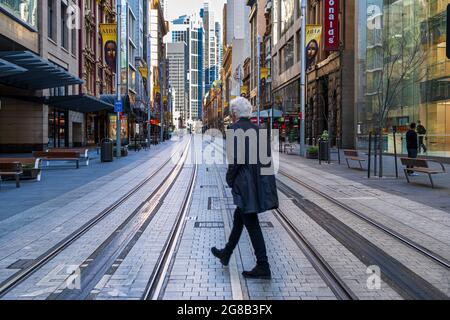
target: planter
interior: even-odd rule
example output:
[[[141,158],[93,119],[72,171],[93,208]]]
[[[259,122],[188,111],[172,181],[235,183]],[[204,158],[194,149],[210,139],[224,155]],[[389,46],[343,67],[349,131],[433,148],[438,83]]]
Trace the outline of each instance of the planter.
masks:
[[[21,178],[28,179],[36,179],[39,181],[40,181],[41,169],[29,169],[25,168],[23,169],[23,173],[21,177]]]
[[[311,153],[307,151],[306,154],[306,158],[309,159],[318,159],[318,154],[317,152],[313,152]]]

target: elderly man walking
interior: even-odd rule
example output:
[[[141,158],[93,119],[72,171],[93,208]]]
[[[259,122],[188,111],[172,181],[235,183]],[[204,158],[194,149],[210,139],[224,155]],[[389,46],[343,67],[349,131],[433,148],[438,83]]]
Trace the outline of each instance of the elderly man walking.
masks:
[[[233,153],[227,148],[229,163],[226,178],[227,184],[232,190],[233,199],[236,206],[232,230],[225,248],[220,250],[215,247],[211,249],[214,256],[219,258],[224,267],[228,265],[231,256],[240,239],[244,226],[248,231],[256,257],[257,263],[252,270],[243,272],[244,277],[270,279],[271,275],[263,234],[259,223],[258,214],[269,210],[278,208],[278,200],[276,183],[274,174],[261,173],[263,169],[268,167],[261,164],[259,151],[260,139],[269,139],[260,135],[259,128],[250,121],[252,106],[246,98],[238,97],[230,103],[233,124],[230,129],[233,134],[227,133],[227,139],[233,139],[227,142],[227,146],[234,145]],[[243,138],[244,143],[236,143],[238,134],[242,134],[250,139]],[[256,141],[250,137],[257,137]],[[256,161],[251,160],[256,158]]]

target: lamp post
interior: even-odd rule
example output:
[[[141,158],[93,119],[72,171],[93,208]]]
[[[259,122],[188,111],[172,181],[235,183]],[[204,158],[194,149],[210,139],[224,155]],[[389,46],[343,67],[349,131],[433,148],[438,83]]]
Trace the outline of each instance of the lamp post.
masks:
[[[121,0],[117,0],[117,45],[118,51],[117,49],[116,78],[116,94],[117,94],[116,98],[117,102],[121,102],[121,79],[120,75],[121,69]],[[121,112],[117,112],[116,115],[116,156],[119,158],[121,155]]]
[[[301,115],[299,128],[300,128],[299,136],[300,142],[300,156],[305,156],[305,120],[305,110],[306,88],[306,52],[305,48],[306,36],[306,12],[307,0],[299,0],[301,7],[301,28],[300,51],[301,55],[300,64],[301,69],[300,92],[300,109]]]
[[[258,83],[257,84],[257,116],[258,126],[260,126],[260,105],[261,97],[260,99],[261,85],[261,59],[260,55],[261,47],[260,49],[261,42],[261,38],[259,34],[258,33],[257,40],[257,54],[256,52],[257,58],[256,56],[257,62],[257,73],[258,71],[257,79]]]

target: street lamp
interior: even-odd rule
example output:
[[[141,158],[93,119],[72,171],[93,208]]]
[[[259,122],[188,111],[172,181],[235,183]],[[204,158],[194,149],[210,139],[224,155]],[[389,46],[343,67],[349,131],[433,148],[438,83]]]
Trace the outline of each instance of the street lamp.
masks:
[[[306,12],[307,0],[299,0],[299,4],[301,7],[301,28],[300,51],[301,55],[300,64],[301,75],[300,86],[300,111],[301,115],[299,128],[300,128],[299,136],[300,142],[300,156],[305,156],[305,119],[306,80],[306,52],[305,48],[306,36]]]
[[[118,48],[117,52],[116,75],[116,99],[118,103],[121,102],[121,74],[120,76],[121,68],[121,1],[119,0],[117,2],[117,48]],[[121,125],[120,112],[116,112],[116,155],[119,158],[121,155]]]

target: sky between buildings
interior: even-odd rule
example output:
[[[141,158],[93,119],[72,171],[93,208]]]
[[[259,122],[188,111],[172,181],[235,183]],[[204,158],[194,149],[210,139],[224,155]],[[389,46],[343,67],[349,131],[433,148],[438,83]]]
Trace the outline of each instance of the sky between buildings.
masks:
[[[203,6],[204,0],[166,0],[167,10],[167,15],[166,20],[170,21],[182,15],[186,14],[190,14],[194,12],[198,12]],[[210,0],[210,6],[215,13],[215,17],[216,21],[218,21],[222,24],[223,11],[222,11],[224,3],[226,3],[226,0]]]

